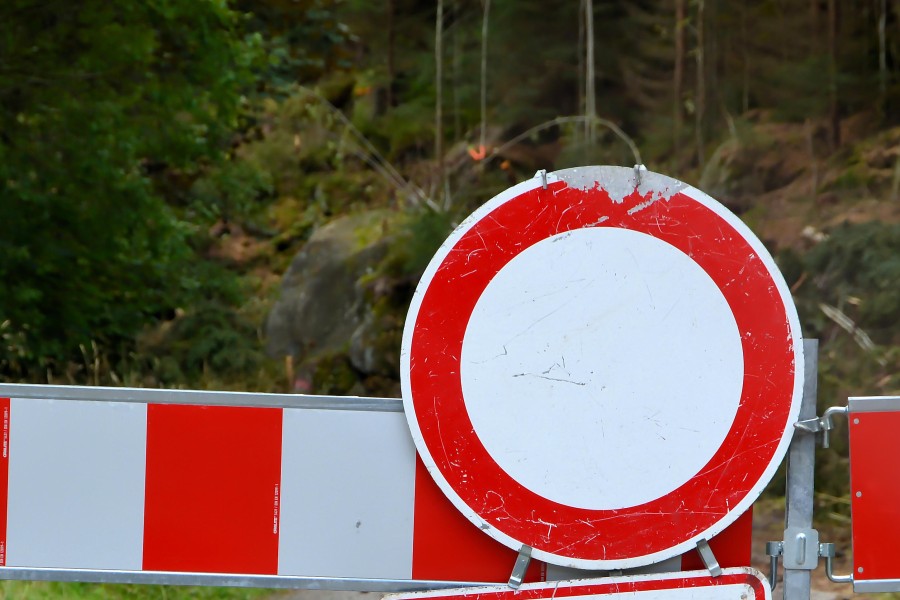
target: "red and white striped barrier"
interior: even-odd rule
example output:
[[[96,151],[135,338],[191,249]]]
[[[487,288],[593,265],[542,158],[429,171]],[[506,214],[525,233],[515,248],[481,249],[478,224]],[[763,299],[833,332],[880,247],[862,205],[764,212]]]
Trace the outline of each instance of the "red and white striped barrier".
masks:
[[[155,572],[241,574],[267,576],[409,581],[506,582],[517,555],[473,527],[442,494],[416,456],[399,400],[339,398],[173,391],[0,385],[0,409],[3,415],[3,452],[0,466],[0,561],[6,568],[81,570],[80,580],[92,570],[124,572],[112,581],[142,580],[127,573]],[[722,566],[746,564],[749,557],[749,515],[712,543]],[[554,579],[574,574],[536,561],[528,572],[527,581]],[[668,569],[701,565],[691,552]],[[358,584],[340,587],[372,589],[378,586]]]

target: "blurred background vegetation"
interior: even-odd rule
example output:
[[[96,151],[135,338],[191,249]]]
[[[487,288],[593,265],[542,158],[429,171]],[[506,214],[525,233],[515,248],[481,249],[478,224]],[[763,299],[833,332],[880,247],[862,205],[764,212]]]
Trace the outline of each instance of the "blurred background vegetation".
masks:
[[[407,305],[425,264],[455,224],[491,196],[539,170],[600,163],[632,166],[638,153],[648,168],[696,184],[742,217],[776,256],[798,304],[805,335],[820,339],[820,404],[842,404],[848,395],[900,394],[900,1],[758,0],[583,0],[552,6],[533,0],[3,0],[0,14],[0,381],[397,395],[399,340]],[[819,457],[820,507],[828,519],[846,520],[846,448],[838,431],[836,449]]]

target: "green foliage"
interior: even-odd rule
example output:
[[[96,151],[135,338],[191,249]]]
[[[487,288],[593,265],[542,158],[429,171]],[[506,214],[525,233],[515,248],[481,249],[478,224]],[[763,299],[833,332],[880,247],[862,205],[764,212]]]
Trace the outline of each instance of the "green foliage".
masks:
[[[232,378],[238,378],[255,372],[261,365],[263,357],[256,339],[256,327],[231,307],[219,301],[201,301],[194,304],[187,313],[178,315],[174,320],[162,326],[160,330],[148,334],[139,348],[141,360],[149,362],[145,371],[153,373],[159,384],[170,386],[186,381],[194,381],[209,373],[215,373]]]
[[[826,302],[849,312],[856,323],[870,334],[876,342],[886,344],[899,343],[897,325],[900,321],[900,224],[869,222],[860,224],[844,224],[831,231],[828,239],[814,247],[804,260],[812,281],[811,293],[818,302]],[[812,321],[814,327],[822,320],[816,319]],[[821,333],[821,325],[815,328]]]
[[[466,153],[479,129],[482,2],[444,2],[444,161],[455,206],[441,212],[412,201],[404,177],[434,194],[441,188],[432,151],[435,132],[435,3],[416,0],[233,0],[3,0],[0,4],[0,367],[0,379],[49,378],[107,384],[184,386],[274,391],[273,363],[259,353],[259,325],[274,284],[254,290],[258,311],[248,310],[236,274],[206,260],[211,222],[268,219],[262,259],[250,265],[273,282],[316,227],[345,213],[389,206],[392,213],[359,232],[360,244],[385,236],[383,262],[355,283],[367,311],[366,347],[387,358],[377,374],[361,373],[345,348],[310,356],[312,386],[320,393],[396,395],[395,367],[404,314],[416,280],[459,217],[530,171],[514,158],[474,164]],[[672,2],[615,0],[595,3],[597,110],[636,138],[651,169],[692,176],[698,154],[707,158],[702,187],[764,227],[769,205],[797,203],[817,184],[821,204],[796,211],[820,228],[833,204],[863,188],[872,196],[899,187],[894,137],[827,158],[823,133],[831,116],[842,117],[846,134],[851,111],[870,111],[886,122],[900,114],[900,36],[888,28],[885,93],[879,92],[876,19],[880,5],[870,0],[842,7],[833,66],[826,34],[826,4],[804,0],[765,0],[755,3],[685,2],[683,78],[679,97],[673,97],[674,9]],[[796,293],[805,335],[821,339],[819,412],[855,393],[896,393],[900,384],[900,225],[876,222],[838,227],[808,251],[782,254],[780,263]],[[532,0],[493,0],[487,43],[487,120],[495,145],[549,118],[585,112],[583,19],[575,2],[552,6]],[[3,598],[246,598],[251,592],[184,588],[3,583]],[[590,146],[581,125],[549,128],[549,168],[597,162],[629,165],[632,157],[620,140],[604,130]],[[833,436],[834,451],[817,459],[817,484],[832,513],[845,514],[846,434],[838,429]],[[752,113],[807,123],[803,157],[786,152],[784,135],[764,136]],[[817,170],[810,186],[795,186],[791,196],[760,198]],[[849,332],[821,307],[833,307],[853,323]],[[886,22],[896,24],[899,9],[891,4]],[[873,348],[860,347],[860,330],[872,339]]]
[[[158,191],[172,173],[189,178],[220,158],[233,129],[239,124],[242,88],[250,82],[248,69],[257,51],[241,35],[238,16],[222,2],[162,0],[148,2],[85,0],[77,2],[11,0],[0,5],[0,105],[0,258],[0,321],[18,345],[0,347],[0,361],[33,373],[74,356],[79,345],[95,340],[111,345],[131,337],[145,322],[193,299],[198,287],[189,269],[195,258],[187,242],[192,230],[170,207]]]
[[[155,586],[111,584],[60,583],[5,581],[0,584],[0,596],[7,600],[197,600],[250,600],[271,593],[267,590],[164,586]]]
[[[195,335],[209,356],[228,343],[214,327],[248,329],[232,321],[240,296],[226,290],[231,274],[206,268],[201,256],[209,244],[204,232],[212,221],[262,217],[271,198],[290,199],[290,209],[276,218],[271,255],[295,249],[315,227],[336,214],[389,204],[405,212],[407,193],[398,171],[434,191],[431,143],[434,132],[434,4],[397,0],[389,5],[331,0],[201,1],[155,0],[148,2],[80,0],[74,3],[12,0],[0,4],[0,98],[6,110],[0,116],[0,364],[3,373],[36,374],[79,356],[93,341],[118,353],[148,323],[170,319],[177,308],[184,309],[177,340]],[[708,5],[705,46],[699,47],[697,3],[686,3],[683,98],[670,97],[675,28],[672,4],[645,1],[594,3],[599,112],[653,143],[650,159],[674,153],[672,106],[684,117],[683,143],[699,99],[695,85],[701,77],[714,91],[706,104],[710,149],[729,124],[738,143],[722,144],[706,170],[752,200],[769,186],[771,173],[745,166],[774,151],[771,144],[747,139],[739,114],[747,107],[769,107],[791,120],[824,117],[828,107],[826,72],[832,67],[825,36],[798,35],[825,23],[825,7],[795,1]],[[555,8],[551,21],[542,2],[493,1],[487,47],[489,124],[505,137],[550,117],[583,111],[584,83],[578,36],[585,23],[575,4]],[[815,253],[798,266],[815,284],[815,297],[843,309],[880,342],[894,319],[893,258],[869,266],[880,236],[859,243],[839,232],[815,251],[856,259],[852,265],[824,264]],[[524,168],[475,170],[460,144],[446,162],[456,207],[448,213],[417,209],[409,213],[385,264],[385,271],[407,277],[420,272],[451,226],[456,210],[473,208]],[[471,141],[479,122],[482,4],[459,2],[446,5],[444,40],[445,135]],[[875,3],[862,10],[843,10],[835,76],[843,112],[858,107],[877,82],[871,24]],[[622,162],[629,159],[618,140],[601,133],[595,148],[586,148],[580,127],[571,127],[560,136],[557,163]],[[837,191],[869,183],[862,167],[823,182]],[[807,318],[816,333],[834,329],[809,296]],[[888,89],[896,84],[896,40],[888,39]],[[186,372],[195,372],[203,361],[173,350]],[[196,306],[219,306],[200,323]],[[697,73],[695,59],[704,51],[707,73]],[[240,370],[241,359],[224,367]]]
[[[359,381],[359,375],[353,368],[348,356],[343,353],[334,353],[319,357],[316,361],[312,379],[312,390],[316,393],[334,395],[347,395]]]
[[[395,161],[418,157],[426,156],[431,146],[434,135],[434,124],[426,125],[433,120],[434,100],[426,97],[419,97],[396,108],[376,123],[370,123],[366,129],[371,131],[374,127],[383,132],[385,151],[389,160]]]
[[[409,215],[401,224],[378,273],[372,276],[407,277],[419,277],[437,250],[452,230],[452,216],[447,213],[438,212],[426,207]]]
[[[283,93],[296,83],[315,81],[324,75],[337,69],[348,69],[351,65],[350,45],[352,35],[347,25],[340,20],[336,10],[341,0],[267,0],[263,2],[247,0],[238,0],[233,3],[236,10],[243,12],[246,16],[245,28],[252,32],[264,51],[265,60],[256,64],[257,80],[260,84],[259,89],[267,93]]]
[[[825,114],[828,106],[828,94],[823,91],[822,74],[828,71],[828,58],[822,54],[802,58],[796,61],[783,61],[775,65],[765,78],[766,89],[770,89],[778,117],[786,120],[801,121],[810,117]]]
[[[450,215],[423,208],[422,213],[410,222],[407,237],[406,247],[407,259],[404,265],[407,272],[417,274],[422,272],[437,250],[440,245],[452,231],[452,221]]]
[[[789,281],[793,280],[796,288],[795,299],[802,320],[805,337],[820,339],[820,396],[827,407],[850,395],[874,395],[895,393],[900,386],[900,334],[896,325],[900,322],[900,224],[869,222],[858,224],[844,224],[831,231],[828,238],[803,255],[791,253],[782,257],[782,266]]]
[[[900,321],[900,224],[868,222],[859,224],[844,224],[830,231],[828,237],[803,255],[793,252],[781,254],[780,265],[786,277],[797,289],[795,297],[806,337],[820,339],[818,394],[820,415],[828,407],[846,404],[847,397],[853,395],[889,395],[900,389],[900,332],[896,326]],[[820,452],[816,461],[816,488],[827,501],[827,513],[837,518],[848,516],[849,506],[841,501],[848,491],[847,434],[845,421],[838,421],[831,435],[831,450]],[[823,304],[836,308],[851,321],[842,327],[823,310]],[[860,343],[862,332],[871,340],[871,346]]]
[[[199,215],[208,219],[220,219],[228,221],[237,217],[258,214],[262,206],[259,200],[269,197],[273,191],[273,183],[271,174],[263,168],[248,161],[228,160],[211,169],[192,185],[192,206]]]

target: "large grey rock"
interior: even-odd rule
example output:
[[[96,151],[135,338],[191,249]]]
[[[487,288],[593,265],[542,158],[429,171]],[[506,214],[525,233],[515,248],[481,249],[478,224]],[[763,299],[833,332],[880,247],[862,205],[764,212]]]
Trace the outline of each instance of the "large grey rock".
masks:
[[[266,322],[267,352],[274,357],[290,355],[300,360],[313,355],[347,350],[352,336],[362,323],[367,313],[365,293],[359,283],[361,278],[372,270],[384,256],[389,245],[384,234],[392,215],[386,211],[374,211],[339,218],[318,229],[295,257],[283,279],[280,296]]]

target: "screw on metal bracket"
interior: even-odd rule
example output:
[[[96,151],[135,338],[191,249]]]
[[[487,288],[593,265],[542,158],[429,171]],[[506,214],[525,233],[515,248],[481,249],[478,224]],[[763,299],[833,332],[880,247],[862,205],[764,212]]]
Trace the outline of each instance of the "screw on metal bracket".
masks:
[[[826,562],[826,575],[831,582],[838,583],[853,583],[854,579],[852,574],[848,575],[835,575],[833,571],[833,560],[836,554],[834,543],[821,543],[819,546],[819,556],[824,557]]]
[[[532,557],[532,547],[523,544],[520,550],[508,583],[509,588],[517,589],[521,586]]]
[[[812,528],[790,527],[785,530],[782,551],[783,566],[787,570],[813,570],[818,566],[819,536],[818,531]]]
[[[634,172],[635,180],[635,188],[640,187],[642,182],[642,178],[641,171],[647,171],[646,167],[642,164],[635,164],[633,168]]]
[[[814,570],[818,564],[818,557],[822,555],[822,546],[818,541],[818,531],[810,528],[791,527],[785,530],[783,541],[771,541],[766,543],[766,555],[770,557],[770,564],[769,581],[770,587],[774,590],[777,583],[778,573],[778,561],[781,556],[786,570]]]

